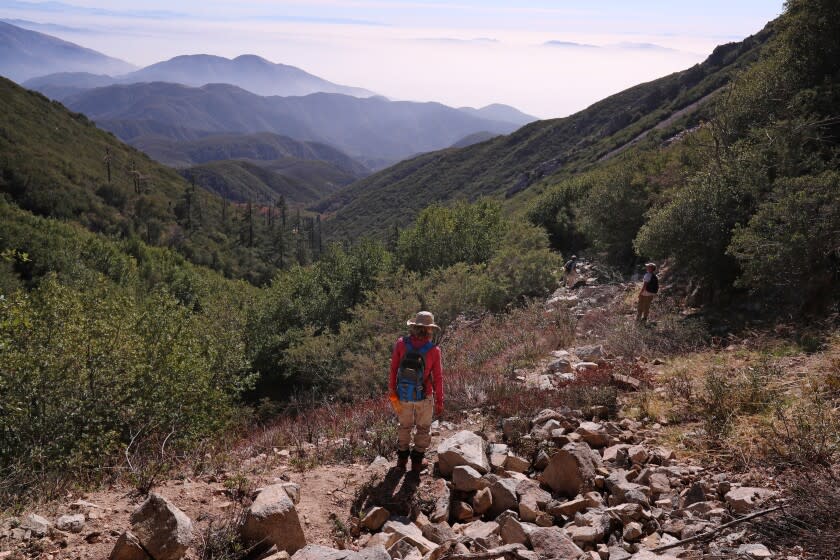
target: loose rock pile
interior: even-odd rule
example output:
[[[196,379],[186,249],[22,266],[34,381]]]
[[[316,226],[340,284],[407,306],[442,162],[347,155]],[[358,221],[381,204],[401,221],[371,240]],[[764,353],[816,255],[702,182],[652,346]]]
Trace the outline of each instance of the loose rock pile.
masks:
[[[583,417],[579,411],[545,409],[532,419],[506,418],[500,425],[506,443],[492,443],[470,431],[460,431],[438,444],[437,473],[447,481],[443,484],[424,484],[424,503],[431,504],[413,518],[392,516],[384,507],[375,505],[362,512],[358,529],[371,533],[357,540],[362,552],[373,546],[379,555],[383,546],[392,560],[436,560],[454,555],[462,559],[501,557],[523,560],[555,559],[628,560],[698,558],[699,549],[746,558],[773,558],[766,546],[745,541],[744,531],[718,540],[716,545],[694,543],[672,548],[661,555],[654,550],[713,529],[770,501],[776,494],[773,490],[741,486],[724,475],[711,473],[699,467],[677,461],[671,451],[656,444],[654,434],[641,423],[628,419],[615,422]],[[310,549],[305,558],[333,558],[333,552],[317,555]],[[517,454],[517,449],[536,449],[528,457]]]

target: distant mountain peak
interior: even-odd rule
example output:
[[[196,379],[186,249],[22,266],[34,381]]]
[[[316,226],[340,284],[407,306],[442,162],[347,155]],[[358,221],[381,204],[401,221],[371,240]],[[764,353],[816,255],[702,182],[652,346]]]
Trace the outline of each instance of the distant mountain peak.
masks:
[[[21,83],[29,79],[58,72],[88,72],[116,74],[132,71],[135,67],[127,62],[107,56],[101,53],[49,35],[0,21],[0,74]]]

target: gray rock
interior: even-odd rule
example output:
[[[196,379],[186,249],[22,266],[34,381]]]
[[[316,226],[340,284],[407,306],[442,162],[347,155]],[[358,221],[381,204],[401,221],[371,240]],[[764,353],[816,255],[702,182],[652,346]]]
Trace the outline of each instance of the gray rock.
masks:
[[[324,546],[311,544],[306,546],[295,553],[291,558],[294,560],[391,560],[391,557],[386,549],[380,545],[376,545],[362,549],[358,552],[347,550],[338,550]]]
[[[738,556],[757,560],[762,559],[769,559],[773,557],[772,553],[764,544],[742,544],[737,550]]]
[[[59,530],[74,533],[80,533],[83,529],[86,521],[85,514],[73,514],[71,515],[63,515],[58,518],[56,522],[56,526]]]
[[[150,493],[148,498],[131,514],[132,532],[139,540],[145,550],[156,560],[177,560],[183,557],[191,543],[193,534],[193,526],[191,520],[179,509],[167,499],[155,493]]]
[[[536,458],[534,462],[534,468],[538,470],[544,470],[548,466],[550,459],[549,455],[545,451],[541,449],[537,454]]]
[[[752,510],[755,506],[760,504],[775,496],[777,493],[769,489],[753,487],[742,487],[735,488],[726,493],[725,498],[726,502],[732,509],[735,513],[746,513]]]
[[[430,520],[435,523],[439,522],[448,521],[450,513],[451,494],[445,480],[441,479],[435,479],[430,489],[430,498],[434,500],[435,504],[435,508],[430,516]]]
[[[464,430],[440,443],[437,450],[440,471],[443,476],[449,477],[457,466],[466,464],[482,474],[490,472],[490,465],[485,450],[485,440],[473,432]]]
[[[39,537],[43,537],[49,532],[53,525],[48,519],[36,514],[29,514],[21,521],[19,528],[25,531],[30,531],[32,535]]]
[[[281,485],[295,505],[299,504],[301,495],[301,489],[299,484],[291,482],[280,483]]]
[[[586,443],[569,443],[551,457],[549,464],[540,476],[540,481],[548,486],[553,490],[566,497],[573,497],[580,493],[587,485],[591,484],[595,476],[595,470],[601,466],[600,458]]]
[[[578,559],[584,552],[572,541],[564,530],[557,527],[550,527],[548,528],[538,528],[529,534],[533,550],[539,554],[541,559],[548,560],[559,560]]]
[[[267,546],[274,545],[280,550],[284,550],[291,555],[306,546],[306,541],[295,506],[282,484],[267,486],[257,496],[247,513],[242,530],[242,535],[245,541],[251,544],[263,543]]]
[[[474,521],[462,527],[462,534],[467,537],[471,538],[475,540],[486,539],[491,536],[498,535],[500,528],[498,523],[494,521],[485,522],[483,521]]]
[[[117,540],[114,547],[110,553],[109,560],[151,560],[142,547],[138,538],[130,531],[126,531]]]
[[[490,515],[494,517],[509,509],[511,510],[518,511],[518,501],[516,491],[518,481],[514,479],[499,479],[490,486],[490,491],[492,495],[492,504],[489,511]]]
[[[574,349],[574,353],[580,360],[590,362],[602,363],[604,360],[604,350],[602,345],[594,345],[590,346],[582,346]]]

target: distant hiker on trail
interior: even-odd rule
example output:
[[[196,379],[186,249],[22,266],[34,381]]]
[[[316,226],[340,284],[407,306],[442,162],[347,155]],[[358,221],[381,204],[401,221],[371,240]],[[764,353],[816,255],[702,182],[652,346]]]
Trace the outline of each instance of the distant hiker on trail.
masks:
[[[658,291],[658,279],[655,273],[657,266],[653,263],[646,263],[646,272],[643,278],[643,284],[638,296],[637,313],[636,321],[647,322],[650,307],[653,300]]]
[[[433,414],[441,415],[443,411],[443,393],[441,351],[432,341],[432,336],[439,326],[435,324],[432,312],[420,311],[413,320],[408,320],[409,336],[398,339],[394,348],[391,361],[389,383],[389,397],[398,416],[399,423],[398,440],[398,469],[405,469],[410,454],[412,463],[411,471],[418,474],[423,470],[423,458],[431,442],[430,430]],[[412,431],[415,427],[414,446],[410,452]]]
[[[573,289],[577,281],[577,255],[572,255],[571,259],[564,264],[565,280],[567,289]]]

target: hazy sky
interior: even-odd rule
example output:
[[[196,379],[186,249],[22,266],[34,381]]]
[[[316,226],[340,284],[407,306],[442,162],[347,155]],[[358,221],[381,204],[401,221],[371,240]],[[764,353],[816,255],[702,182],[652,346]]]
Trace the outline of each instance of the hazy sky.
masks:
[[[0,17],[52,25],[38,29],[141,66],[183,54],[207,53],[230,57],[248,53],[295,66],[332,81],[366,88],[395,99],[438,101],[455,106],[481,106],[496,102],[509,104],[541,118],[565,116],[622,89],[688,67],[703,60],[716,45],[741,39],[759,30],[782,11],[784,0],[528,0],[519,2],[494,0],[309,0],[180,1],[70,0],[66,3],[0,0]]]

